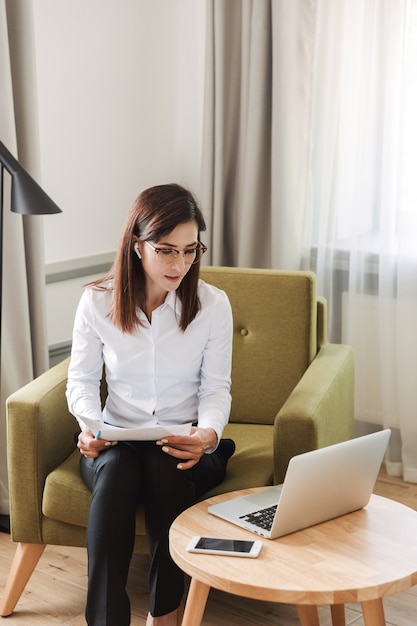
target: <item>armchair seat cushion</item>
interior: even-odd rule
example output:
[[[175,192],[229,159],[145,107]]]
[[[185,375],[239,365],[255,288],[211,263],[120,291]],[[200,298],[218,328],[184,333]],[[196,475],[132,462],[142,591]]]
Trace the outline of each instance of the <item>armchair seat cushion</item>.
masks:
[[[233,491],[245,487],[260,486],[272,484],[273,478],[273,426],[269,425],[247,424],[229,424],[226,428],[224,436],[232,438],[236,444],[236,452],[229,462],[226,478],[222,485],[211,491],[207,496],[227,491]],[[47,476],[45,483],[42,505],[42,512],[45,517],[58,521],[77,526],[86,527],[90,498],[90,492],[83,482],[79,470],[80,454],[77,448],[69,457]],[[144,534],[144,523],[142,510],[138,509],[136,524],[136,534]]]
[[[223,436],[233,439],[236,445],[236,451],[229,461],[225,480],[217,487],[204,496],[205,498],[222,493],[229,492],[245,488],[273,485],[274,470],[273,425],[257,424],[247,424],[229,423],[225,428]]]
[[[69,457],[46,477],[44,492],[42,502],[42,514],[49,518],[78,526],[86,527],[91,494],[81,478],[79,467],[80,461],[80,453],[77,448]]]

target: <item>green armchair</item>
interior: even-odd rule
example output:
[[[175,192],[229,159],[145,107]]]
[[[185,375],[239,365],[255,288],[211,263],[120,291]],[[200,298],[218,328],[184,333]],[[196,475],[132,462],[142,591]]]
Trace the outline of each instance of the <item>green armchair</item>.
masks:
[[[254,486],[282,483],[290,457],[297,454],[352,438],[354,426],[354,363],[352,347],[327,343],[326,301],[316,296],[316,282],[314,273],[256,269],[203,267],[202,278],[224,290],[230,298],[234,319],[234,334],[232,380],[232,413],[224,434],[236,441],[236,452],[229,462],[226,480],[208,495]],[[46,545],[84,546],[90,494],[79,475],[79,454],[72,439],[78,425],[67,409],[65,394],[68,358],[16,392],[8,400],[8,457],[12,538],[18,545],[0,607],[0,615],[6,616],[12,613]],[[135,551],[146,551],[143,514],[138,508]]]

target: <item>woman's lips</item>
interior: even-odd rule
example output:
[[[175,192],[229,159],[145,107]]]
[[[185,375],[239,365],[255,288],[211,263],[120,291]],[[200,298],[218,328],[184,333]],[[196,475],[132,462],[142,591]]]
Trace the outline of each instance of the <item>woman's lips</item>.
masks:
[[[170,282],[176,282],[180,280],[181,280],[182,277],[180,276],[170,276],[166,275],[165,278]]]

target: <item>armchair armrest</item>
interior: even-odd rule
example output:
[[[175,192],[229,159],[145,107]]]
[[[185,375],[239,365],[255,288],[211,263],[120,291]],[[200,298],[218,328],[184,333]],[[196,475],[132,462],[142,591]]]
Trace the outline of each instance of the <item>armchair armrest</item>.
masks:
[[[293,391],[276,416],[274,427],[274,484],[282,483],[290,458],[295,455],[352,438],[354,434],[354,363],[353,350],[350,346],[327,343],[320,350]]]
[[[41,506],[42,495],[45,479],[49,472],[67,458],[74,448],[73,435],[78,428],[75,419],[68,411],[65,393],[69,360],[66,359],[11,395],[7,401],[8,470],[9,476],[11,531],[13,540],[28,543],[42,543],[41,520],[42,515]]]

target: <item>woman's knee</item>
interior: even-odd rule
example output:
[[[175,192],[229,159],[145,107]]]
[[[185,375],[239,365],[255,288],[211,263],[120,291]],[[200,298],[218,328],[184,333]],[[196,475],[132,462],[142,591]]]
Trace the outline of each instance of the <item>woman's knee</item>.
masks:
[[[82,458],[80,468],[82,477],[89,490],[94,491],[100,485],[104,484],[111,488],[122,490],[128,487],[132,487],[136,488],[140,483],[140,477],[141,473],[139,460],[133,450],[123,444],[119,444],[103,451],[99,456],[94,459],[88,459]]]

